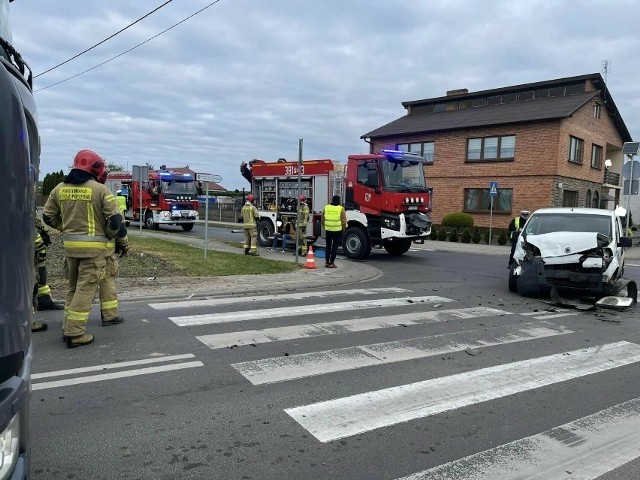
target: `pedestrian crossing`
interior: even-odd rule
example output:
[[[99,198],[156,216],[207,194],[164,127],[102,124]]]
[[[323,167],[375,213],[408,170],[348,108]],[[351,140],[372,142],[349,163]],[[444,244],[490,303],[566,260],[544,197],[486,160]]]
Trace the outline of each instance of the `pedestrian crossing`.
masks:
[[[555,347],[580,336],[578,316],[586,313],[570,309],[519,311],[512,307],[468,307],[451,298],[398,288],[355,289],[207,299],[151,304],[154,309],[168,312],[167,318],[178,327],[195,327],[193,335],[203,346],[213,351],[234,346],[233,353],[226,354],[227,364],[247,385],[287,392],[278,408],[284,414],[282,428],[299,429],[322,445],[380,432],[470,407],[520,395],[529,395],[538,389],[585,380],[589,376],[640,365],[640,344],[625,340],[602,342],[596,345],[575,342],[574,348]],[[469,479],[476,480],[529,478],[550,479],[592,479],[640,457],[640,398],[634,398],[549,429],[536,429],[536,419],[531,419],[530,436],[497,446],[492,444],[474,454],[447,463],[397,475],[397,480]],[[316,384],[336,386],[341,375],[392,368],[409,368],[417,362],[463,352],[471,355],[535,341],[558,351],[539,353],[528,347],[514,350],[529,353],[519,358],[492,355],[489,365],[405,383],[399,380],[391,387],[372,389],[365,384],[357,393],[328,389],[328,397],[296,401],[295,390],[302,388],[303,380],[313,378]],[[251,346],[294,341],[300,353],[260,356]],[[172,316],[171,312],[186,306],[194,311],[190,315]],[[383,334],[386,341],[361,342]],[[423,334],[411,336],[409,325]],[[332,348],[314,348],[318,343]]]

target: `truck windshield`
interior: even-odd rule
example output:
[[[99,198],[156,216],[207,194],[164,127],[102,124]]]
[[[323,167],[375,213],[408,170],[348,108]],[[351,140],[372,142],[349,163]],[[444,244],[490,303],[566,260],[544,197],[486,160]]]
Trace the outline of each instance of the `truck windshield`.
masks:
[[[611,217],[607,215],[588,214],[590,215],[573,213],[569,213],[537,214],[532,216],[526,226],[525,233],[535,235],[557,232],[598,232],[612,239],[612,226]]]
[[[9,24],[9,0],[0,0],[0,37],[7,41],[7,42],[12,43],[12,39],[11,30]]]
[[[385,190],[397,192],[427,192],[422,163],[406,161],[401,163],[384,159],[382,162],[383,183]]]
[[[196,194],[196,187],[195,182],[191,181],[184,182],[182,181],[162,181],[161,191],[165,194]]]

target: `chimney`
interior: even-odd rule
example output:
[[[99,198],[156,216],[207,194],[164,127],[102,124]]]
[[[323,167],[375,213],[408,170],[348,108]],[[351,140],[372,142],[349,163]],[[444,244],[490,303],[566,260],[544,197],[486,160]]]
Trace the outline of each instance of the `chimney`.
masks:
[[[463,95],[469,93],[469,90],[466,88],[461,88],[463,89],[458,89],[450,90],[446,92],[446,96],[450,96]]]

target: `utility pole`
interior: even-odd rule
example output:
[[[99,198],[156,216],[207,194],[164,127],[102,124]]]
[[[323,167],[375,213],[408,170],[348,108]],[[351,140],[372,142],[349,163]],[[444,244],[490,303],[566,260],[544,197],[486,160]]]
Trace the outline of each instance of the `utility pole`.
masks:
[[[299,262],[300,229],[300,212],[301,204],[300,200],[301,190],[301,175],[303,160],[302,161],[303,140],[301,137],[299,140],[298,162],[297,183],[297,192],[296,227],[296,239],[295,258],[295,262],[297,266]]]

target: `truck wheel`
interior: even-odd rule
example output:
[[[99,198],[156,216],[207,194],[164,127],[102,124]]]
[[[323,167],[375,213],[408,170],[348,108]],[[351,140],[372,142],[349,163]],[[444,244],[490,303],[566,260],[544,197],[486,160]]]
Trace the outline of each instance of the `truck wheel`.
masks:
[[[153,221],[153,213],[149,210],[145,215],[145,227],[149,229],[157,230],[159,229],[159,225]]]
[[[359,227],[353,226],[347,228],[343,238],[343,251],[346,256],[350,258],[359,260],[367,257],[371,250],[370,242],[368,236],[364,230]]]
[[[265,219],[261,219],[258,225],[258,244],[263,247],[270,247],[272,243],[271,237],[273,237],[274,231],[273,223],[269,220]]]
[[[181,224],[182,229],[187,232],[192,231],[193,227],[194,227],[194,223],[185,223]]]
[[[514,293],[518,293],[517,284],[517,277],[515,274],[515,264],[512,264],[512,265],[509,272],[509,277],[508,281],[509,291]]]
[[[407,252],[411,246],[412,241],[408,239],[403,239],[396,241],[385,241],[383,244],[384,249],[391,255],[396,256],[401,255]]]

